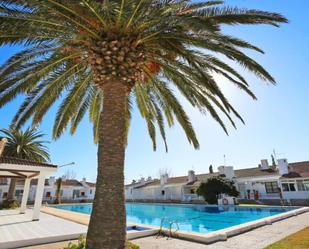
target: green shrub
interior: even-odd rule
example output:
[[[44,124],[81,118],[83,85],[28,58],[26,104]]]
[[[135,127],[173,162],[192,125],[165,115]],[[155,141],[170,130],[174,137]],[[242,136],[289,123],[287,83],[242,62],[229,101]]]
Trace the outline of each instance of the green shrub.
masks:
[[[217,204],[217,201],[219,194],[228,194],[226,195],[237,197],[239,194],[233,182],[229,180],[219,176],[220,177],[213,177],[209,178],[206,182],[201,183],[196,192],[199,196],[203,196],[206,202],[210,204]]]
[[[75,244],[71,242],[69,242],[69,244],[65,247],[63,248],[66,249],[85,249],[86,247],[86,241],[84,237],[85,236],[80,236],[78,240],[78,242],[79,243]]]
[[[85,240],[84,236],[80,236],[78,240],[78,242],[79,243],[75,244],[71,242],[69,242],[69,244],[65,247],[63,248],[66,249],[85,249],[86,247],[86,238]],[[140,249],[140,247],[136,245],[131,242],[127,242],[127,247],[125,248],[130,249]]]
[[[20,207],[20,205],[18,201],[14,200],[3,200],[2,204],[0,209],[15,209],[19,207]]]

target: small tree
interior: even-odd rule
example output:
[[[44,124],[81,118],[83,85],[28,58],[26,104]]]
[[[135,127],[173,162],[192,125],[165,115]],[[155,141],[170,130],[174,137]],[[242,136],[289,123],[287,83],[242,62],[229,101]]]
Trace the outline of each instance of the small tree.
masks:
[[[233,181],[231,181],[222,177],[211,177],[205,182],[201,183],[196,192],[199,196],[203,196],[206,202],[210,204],[217,204],[217,201],[219,194],[227,194],[227,195],[236,197],[240,194],[239,193],[234,185]]]
[[[56,195],[55,204],[61,204],[61,191],[62,183],[62,179],[60,176],[56,181]]]
[[[212,174],[213,174],[213,166],[211,164],[209,167],[209,173]]]
[[[5,143],[5,148],[4,146],[4,142],[2,142],[2,156],[29,160],[37,162],[49,162],[50,158],[48,150],[45,144],[49,142],[43,141],[42,138],[46,135],[30,127],[25,130],[13,129],[1,129],[0,132],[3,136]],[[15,198],[16,185],[17,179],[15,178],[11,178],[9,189],[7,197],[8,205],[16,201]]]

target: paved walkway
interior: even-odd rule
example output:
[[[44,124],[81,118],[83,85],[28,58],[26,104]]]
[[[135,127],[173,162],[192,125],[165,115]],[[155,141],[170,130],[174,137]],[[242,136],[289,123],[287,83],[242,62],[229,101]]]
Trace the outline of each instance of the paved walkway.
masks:
[[[309,212],[284,220],[280,221],[268,226],[261,227],[243,234],[230,238],[227,241],[214,243],[215,244],[206,245],[195,243],[177,239],[172,239],[149,237],[133,240],[134,243],[140,245],[141,249],[261,249],[279,240],[304,228],[309,226]],[[59,243],[28,247],[22,249],[61,249],[69,243],[67,242],[61,242]]]
[[[157,239],[154,237],[150,237],[138,239],[133,241],[134,243],[139,245],[143,249],[211,249],[261,249],[279,240],[304,228],[309,226],[309,212],[284,220],[271,224],[273,225],[264,226],[240,235],[233,237],[227,239],[229,240],[222,242],[218,242],[208,245],[199,244],[191,242],[175,239],[171,239],[161,238]]]

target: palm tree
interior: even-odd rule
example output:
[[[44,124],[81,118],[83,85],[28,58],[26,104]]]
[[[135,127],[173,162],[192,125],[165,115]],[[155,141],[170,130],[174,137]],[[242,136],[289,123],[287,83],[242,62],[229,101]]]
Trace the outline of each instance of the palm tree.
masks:
[[[53,130],[53,138],[59,138],[69,125],[72,135],[88,109],[93,124],[94,139],[98,144],[98,169],[96,191],[87,238],[87,248],[124,248],[126,236],[126,222],[124,190],[124,169],[125,149],[133,102],[137,102],[137,106],[146,122],[154,149],[156,149],[156,126],[167,148],[165,126],[174,126],[175,120],[181,125],[189,142],[198,150],[199,144],[189,118],[177,98],[174,91],[178,92],[193,106],[199,109],[203,114],[209,113],[227,133],[221,113],[235,126],[235,117],[243,121],[241,117],[229,102],[214,75],[219,74],[255,99],[255,95],[251,92],[247,81],[240,73],[216,54],[221,54],[244,67],[263,80],[274,83],[274,78],[257,62],[245,54],[244,49],[249,49],[262,53],[261,49],[247,42],[222,32],[221,25],[256,24],[266,24],[275,26],[288,21],[282,15],[263,11],[234,8],[224,6],[222,1],[206,1],[197,3],[186,0],[65,0],[8,0],[1,1],[0,16],[0,45],[22,44],[25,48],[13,56],[0,68],[0,107],[11,101],[19,94],[25,94],[26,98],[13,120],[14,127],[19,127],[31,118],[33,125],[38,125],[54,103],[61,101],[55,120]]]
[[[61,204],[61,193],[62,183],[62,179],[60,176],[56,181],[56,195],[55,204]]]
[[[44,144],[48,142],[41,140],[41,138],[45,135],[39,132],[38,133],[35,129],[29,128],[24,131],[19,130],[15,130],[1,129],[0,131],[4,136],[7,140],[6,145],[5,143],[4,151],[2,156],[19,158],[22,159],[26,159],[39,162],[45,162],[50,161],[49,154],[47,148]],[[10,202],[14,201],[15,196],[16,180],[15,178],[11,178],[7,199]]]

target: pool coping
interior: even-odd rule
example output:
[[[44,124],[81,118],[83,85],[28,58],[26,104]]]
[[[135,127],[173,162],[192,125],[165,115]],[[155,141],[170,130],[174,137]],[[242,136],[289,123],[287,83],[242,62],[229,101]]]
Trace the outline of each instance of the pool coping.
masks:
[[[228,238],[266,225],[270,225],[275,222],[295,216],[309,211],[309,207],[299,207],[299,208],[279,214],[234,226],[205,234],[194,232],[190,232],[179,230],[174,229],[170,230],[166,228],[161,228],[157,226],[148,225],[136,223],[128,223],[127,226],[139,226],[149,228],[149,230],[141,231],[127,231],[127,237],[129,240],[153,235],[160,233],[177,238],[188,240],[205,244],[208,244],[220,241],[226,241]],[[56,208],[51,206],[52,207],[42,207],[41,211],[52,215],[85,225],[89,225],[90,215]]]
[[[58,217],[64,219],[84,225],[89,226],[90,216],[91,215],[82,213],[61,209],[55,208],[56,204],[52,206],[48,207],[41,207],[41,212]],[[129,239],[130,240],[153,235],[158,234],[160,227],[155,226],[136,223],[127,223],[127,226],[136,226],[140,227],[147,228],[147,230],[137,231],[127,231],[127,239]]]

